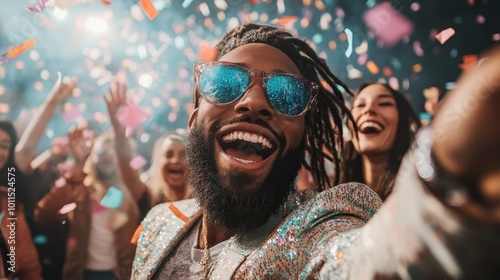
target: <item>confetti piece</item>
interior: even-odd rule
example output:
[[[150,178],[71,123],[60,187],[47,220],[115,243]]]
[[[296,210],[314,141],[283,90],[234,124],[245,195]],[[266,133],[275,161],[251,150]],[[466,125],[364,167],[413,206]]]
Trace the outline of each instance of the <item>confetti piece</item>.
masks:
[[[411,34],[414,29],[413,23],[400,13],[394,9],[390,3],[386,2],[376,6],[364,13],[363,20],[367,26],[374,34],[382,44],[390,47],[398,43],[405,37]]]
[[[64,121],[67,122],[71,122],[77,119],[81,114],[80,110],[79,110],[78,106],[73,105],[71,109],[64,112],[63,117]]]
[[[365,64],[368,58],[368,54],[366,53],[362,54],[358,57],[357,61],[359,63],[357,64],[363,65]]]
[[[139,3],[139,5],[144,11],[147,15],[150,20],[153,20],[159,13],[151,1],[152,0],[140,0]]]
[[[5,216],[5,212],[1,212],[3,213],[0,213],[0,224],[1,222],[2,221],[4,216]]]
[[[194,0],[184,0],[182,4],[182,6],[185,10],[193,1]]]
[[[77,240],[73,237],[69,237],[67,240],[67,247],[68,249],[72,249],[76,247],[77,243]]]
[[[419,41],[415,41],[413,44],[413,49],[416,55],[420,57],[424,56],[424,52]]]
[[[353,35],[352,31],[348,28],[345,29],[346,36],[347,34],[348,47],[345,53],[346,57],[348,58],[350,57],[352,53]]]
[[[213,61],[216,59],[217,53],[217,48],[211,46],[208,41],[203,40],[203,41],[200,42],[199,48],[199,52],[198,56],[200,60],[207,61]]]
[[[426,113],[421,113],[419,114],[420,120],[431,120],[432,116],[428,113],[424,112]]]
[[[9,50],[5,53],[1,55],[0,56],[0,64],[4,64],[8,62],[14,58],[36,45],[36,43],[35,39],[31,38],[29,38],[29,39],[14,47]]]
[[[476,19],[477,23],[482,24],[484,24],[486,20],[487,19],[483,16],[482,15],[478,15]]]
[[[101,0],[102,3],[106,5],[110,5],[111,3],[111,1],[109,0]]]
[[[59,208],[58,213],[62,215],[67,214],[73,211],[77,207],[76,203],[71,203],[64,205],[60,210]]]
[[[454,89],[455,87],[455,82],[447,82],[445,85],[445,89],[448,90]]]
[[[108,208],[115,209],[119,208],[122,202],[123,198],[123,192],[119,189],[113,186],[111,186],[108,190],[103,198],[100,203],[103,206]]]
[[[137,170],[138,170],[145,166],[147,162],[142,156],[138,155],[131,160],[129,164],[132,169]]]
[[[105,207],[100,204],[94,203],[92,203],[91,208],[91,213],[95,214],[109,209],[110,208]]]
[[[443,44],[450,38],[455,34],[455,30],[453,28],[450,28],[446,29],[437,34],[435,37],[441,44]]]
[[[474,67],[477,62],[477,55],[465,55],[467,56],[463,56],[463,63],[459,65],[460,69],[464,71],[466,71]]]
[[[470,6],[474,5],[474,0],[467,0],[467,1]]]
[[[497,34],[493,34],[492,39],[494,41],[500,41],[500,33],[495,33]]]
[[[38,245],[43,245],[47,243],[47,241],[48,241],[46,236],[44,235],[38,235],[34,237],[34,243]]]
[[[366,66],[368,70],[371,74],[375,75],[379,73],[379,67],[375,64],[376,63],[372,61],[368,61],[366,65]]]
[[[27,7],[28,11],[29,11],[33,13],[39,13],[43,11],[46,8],[47,4],[50,0],[39,0],[35,7]]]
[[[271,22],[274,24],[282,26],[286,28],[290,28],[296,22],[298,18],[297,16],[282,16],[284,17],[277,18],[272,20]]]
[[[150,115],[144,111],[132,102],[126,102],[128,103],[121,107],[116,114],[118,121],[124,126],[132,130],[132,132],[138,127],[140,123],[150,118]]]

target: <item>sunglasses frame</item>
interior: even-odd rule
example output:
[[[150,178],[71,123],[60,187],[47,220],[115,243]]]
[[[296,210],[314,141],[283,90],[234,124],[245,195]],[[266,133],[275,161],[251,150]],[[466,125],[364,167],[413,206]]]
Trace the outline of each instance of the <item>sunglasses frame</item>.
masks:
[[[211,62],[204,61],[200,62],[196,62],[194,66],[194,76],[196,85],[193,94],[193,103],[195,104],[195,108],[198,107],[198,92],[204,100],[213,105],[222,106],[232,104],[238,101],[246,94],[248,90],[254,83],[255,76],[259,76],[263,79],[261,85],[264,91],[268,103],[275,112],[283,116],[290,118],[295,118],[304,115],[311,107],[316,98],[319,91],[319,87],[317,83],[305,77],[298,75],[280,72],[266,72],[249,68],[240,64],[221,61],[213,61]],[[210,66],[227,66],[239,69],[245,72],[249,76],[250,81],[243,92],[233,101],[225,103],[217,103],[209,100],[201,90],[199,81],[205,68]],[[283,113],[276,109],[274,105],[271,102],[267,90],[267,80],[270,78],[276,76],[288,76],[299,80],[307,87],[310,94],[309,100],[303,111],[297,115],[288,115]]]

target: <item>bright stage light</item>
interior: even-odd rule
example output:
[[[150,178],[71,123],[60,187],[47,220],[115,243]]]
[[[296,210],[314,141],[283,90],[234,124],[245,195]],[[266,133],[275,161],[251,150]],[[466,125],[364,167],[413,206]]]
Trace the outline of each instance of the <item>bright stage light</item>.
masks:
[[[61,20],[65,19],[67,15],[67,11],[66,9],[62,9],[56,6],[53,11],[53,14],[57,19]]]
[[[95,18],[91,17],[93,18],[89,18],[86,22],[86,28],[90,31],[96,33],[102,33],[106,31],[107,29],[107,24],[104,20]]]
[[[153,81],[153,77],[148,73],[144,73],[139,77],[138,84],[146,88],[148,88],[152,85]]]

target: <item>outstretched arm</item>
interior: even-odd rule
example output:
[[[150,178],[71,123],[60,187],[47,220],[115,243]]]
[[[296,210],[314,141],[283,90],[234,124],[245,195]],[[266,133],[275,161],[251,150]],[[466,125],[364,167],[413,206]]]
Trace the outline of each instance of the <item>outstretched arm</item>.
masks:
[[[123,182],[132,194],[136,201],[140,201],[147,189],[146,185],[141,181],[139,173],[129,165],[133,155],[132,148],[125,134],[125,128],[118,120],[116,115],[121,107],[125,105],[127,101],[126,90],[127,90],[126,85],[115,80],[110,87],[110,93],[104,96],[107,106],[109,115],[115,134],[115,148],[118,159],[118,163]]]
[[[30,174],[33,170],[31,166],[31,162],[35,157],[37,145],[43,134],[58,104],[68,97],[72,92],[76,85],[77,79],[75,78],[66,78],[61,82],[60,74],[58,79],[53,87],[44,103],[40,106],[22,134],[18,143],[15,149],[15,160],[19,170],[25,173]]]
[[[437,114],[431,128],[420,131],[412,148],[403,161],[397,176],[395,190],[374,217],[359,232],[336,237],[330,241],[326,259],[320,274],[323,279],[331,279],[341,275],[350,279],[374,279],[378,277],[386,279],[499,279],[500,275],[498,254],[500,248],[500,177],[500,127],[497,122],[500,117],[500,49],[497,48],[488,54],[475,68],[460,79],[455,90],[449,92]]]

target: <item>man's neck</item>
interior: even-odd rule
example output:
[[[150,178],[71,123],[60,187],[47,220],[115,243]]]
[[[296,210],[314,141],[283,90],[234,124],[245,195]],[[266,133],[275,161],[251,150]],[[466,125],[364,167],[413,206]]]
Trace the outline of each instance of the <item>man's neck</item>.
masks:
[[[380,186],[380,181],[384,177],[388,167],[389,157],[389,153],[382,153],[384,154],[368,155],[362,155],[363,169],[363,177],[366,185],[370,186],[369,187],[380,195],[384,193],[385,189],[381,189],[385,186]]]
[[[201,226],[199,233],[198,240],[199,249],[203,249],[212,247],[222,242],[227,240],[232,237],[235,233],[234,231],[230,230],[223,229],[219,226],[211,224],[207,222],[205,217],[202,217],[202,221]]]

